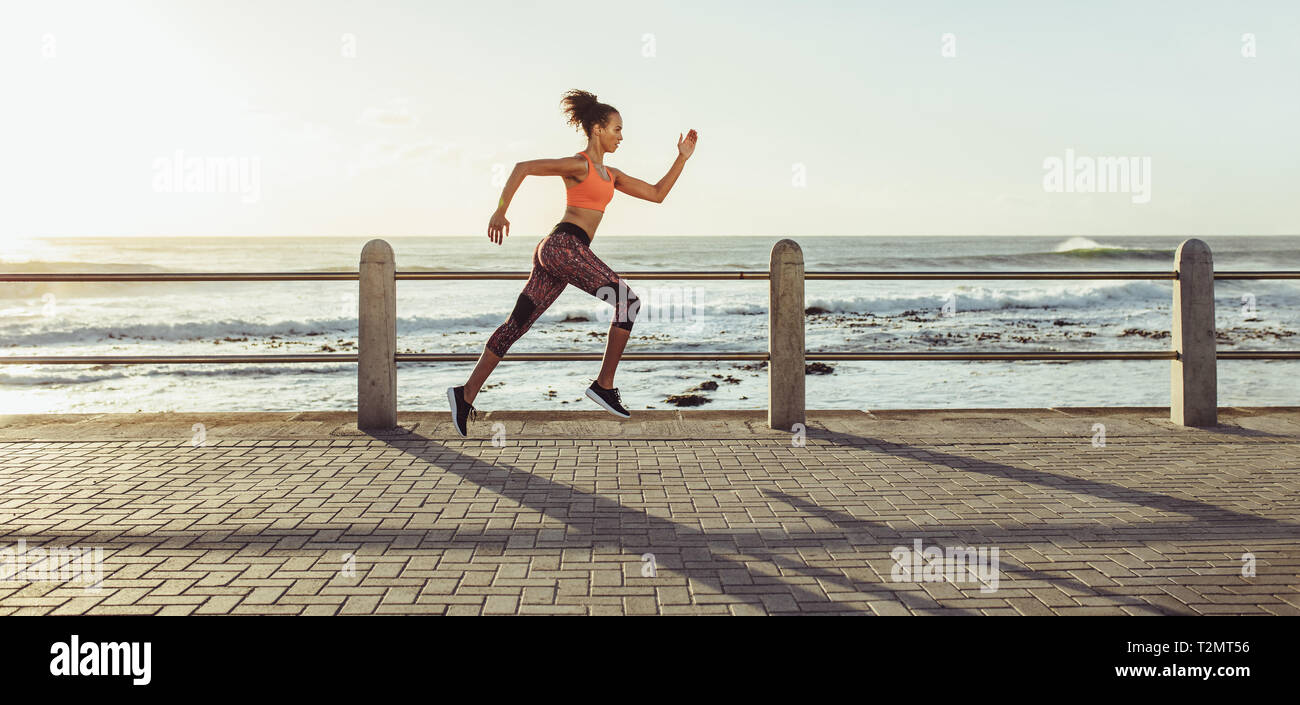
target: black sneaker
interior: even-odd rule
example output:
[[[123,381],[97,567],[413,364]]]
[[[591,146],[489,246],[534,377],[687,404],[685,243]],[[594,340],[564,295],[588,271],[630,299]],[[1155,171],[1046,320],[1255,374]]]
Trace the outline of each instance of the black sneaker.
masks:
[[[630,418],[630,413],[622,406],[618,388],[606,389],[601,387],[594,381],[586,391],[586,396],[611,413],[622,418]]]
[[[473,406],[464,400],[464,385],[448,388],[447,393],[453,424],[458,432],[463,437],[467,437],[467,424],[468,420],[477,418],[478,412]]]

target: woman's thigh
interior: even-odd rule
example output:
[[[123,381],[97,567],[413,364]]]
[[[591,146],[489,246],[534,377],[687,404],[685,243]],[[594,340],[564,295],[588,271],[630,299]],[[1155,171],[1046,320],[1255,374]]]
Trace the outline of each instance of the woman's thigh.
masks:
[[[616,287],[621,281],[620,277],[585,245],[570,234],[565,233],[562,237],[552,235],[547,237],[534,252],[534,264],[535,268],[539,265],[554,277],[583,291],[594,296],[599,296],[602,287]]]
[[[562,236],[551,235],[536,251],[537,262],[554,277],[574,286],[614,306],[614,325],[630,330],[639,310],[641,303],[626,281],[611,269],[584,244],[572,235],[566,234]]]

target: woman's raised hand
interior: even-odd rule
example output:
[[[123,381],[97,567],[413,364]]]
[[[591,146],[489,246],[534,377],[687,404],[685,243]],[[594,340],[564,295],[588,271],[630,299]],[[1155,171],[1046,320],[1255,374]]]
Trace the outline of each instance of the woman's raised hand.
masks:
[[[498,210],[491,217],[488,230],[488,236],[491,241],[498,245],[502,244],[504,236],[508,236],[510,224],[502,211]]]
[[[683,140],[679,132],[679,143],[678,144],[679,154],[684,157],[689,159],[693,153],[698,137],[697,130],[691,129]]]

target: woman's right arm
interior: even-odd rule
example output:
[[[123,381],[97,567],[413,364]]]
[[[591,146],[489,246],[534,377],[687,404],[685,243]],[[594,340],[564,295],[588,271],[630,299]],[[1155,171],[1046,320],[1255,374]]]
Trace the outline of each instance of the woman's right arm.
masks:
[[[503,237],[508,235],[509,223],[504,216],[509,204],[524,178],[529,175],[549,176],[553,175],[577,177],[585,173],[581,168],[586,164],[579,156],[555,159],[540,159],[521,162],[516,164],[505,184],[496,210],[490,220],[488,235],[495,244],[501,244]]]

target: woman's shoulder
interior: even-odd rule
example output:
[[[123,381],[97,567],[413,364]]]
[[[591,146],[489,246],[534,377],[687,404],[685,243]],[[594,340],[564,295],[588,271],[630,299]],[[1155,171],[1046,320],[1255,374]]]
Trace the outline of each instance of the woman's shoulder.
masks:
[[[590,165],[584,153],[578,152],[565,160],[580,166],[581,171],[575,170],[575,174],[565,175],[564,178],[571,181],[575,184],[581,183],[589,173],[590,169]]]

